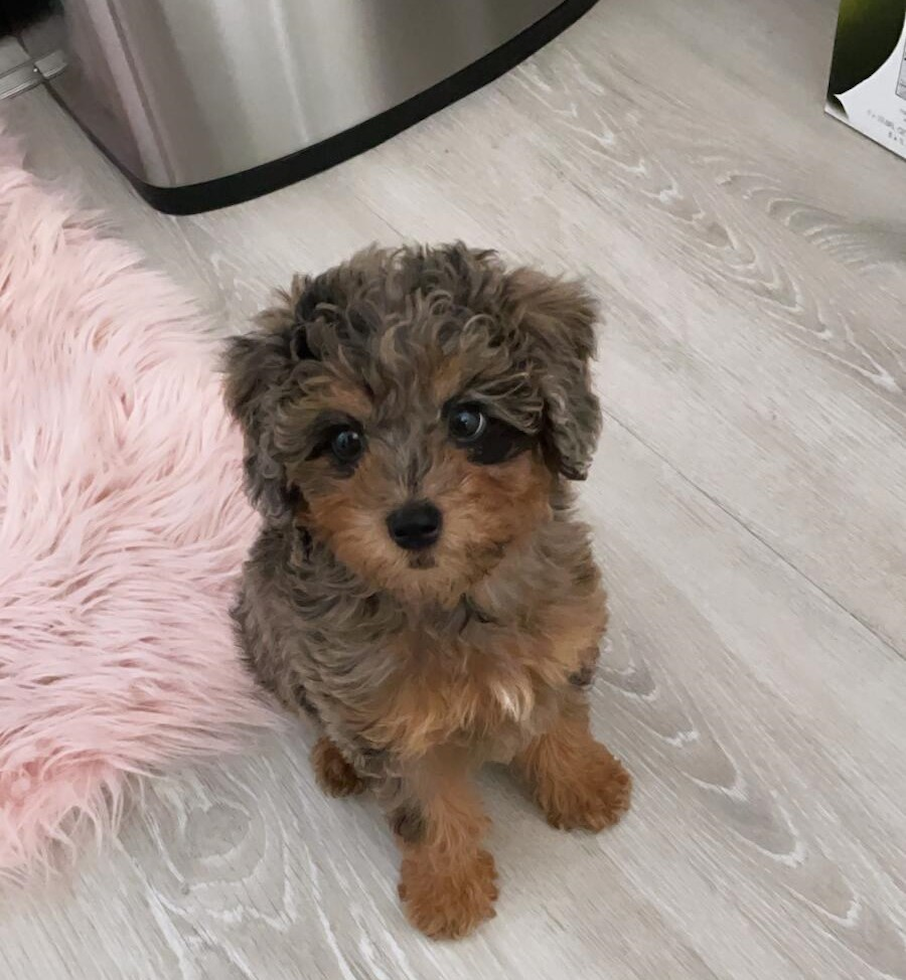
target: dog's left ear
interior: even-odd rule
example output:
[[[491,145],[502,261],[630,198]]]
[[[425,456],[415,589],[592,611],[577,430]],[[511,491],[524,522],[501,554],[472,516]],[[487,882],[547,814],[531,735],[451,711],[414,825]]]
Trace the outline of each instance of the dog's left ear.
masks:
[[[312,358],[303,306],[310,280],[296,276],[289,292],[279,291],[277,305],[256,316],[256,329],[247,334],[230,339],[224,350],[223,362],[225,402],[230,413],[239,424],[244,437],[245,449],[244,465],[247,491],[252,502],[260,512],[272,519],[281,519],[291,515],[295,502],[295,492],[288,484],[284,465],[275,445],[276,417],[280,400],[287,392],[287,386],[299,361]]]
[[[580,282],[556,279],[530,269],[520,268],[508,274],[505,294],[510,322],[526,341],[529,355],[541,377],[546,412],[545,435],[547,446],[560,473],[572,480],[585,480],[601,428],[600,404],[592,389],[589,365],[596,348],[594,326],[597,316],[597,305]]]

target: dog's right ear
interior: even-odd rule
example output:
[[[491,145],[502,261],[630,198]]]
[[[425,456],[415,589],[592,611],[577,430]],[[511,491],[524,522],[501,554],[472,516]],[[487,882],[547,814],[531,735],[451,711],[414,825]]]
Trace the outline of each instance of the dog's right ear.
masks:
[[[245,444],[244,462],[246,489],[253,504],[267,517],[279,519],[291,515],[296,496],[288,483],[284,465],[275,449],[274,434],[276,412],[281,399],[287,394],[289,382],[296,364],[313,356],[308,344],[306,324],[301,317],[301,305],[307,281],[297,276],[290,292],[281,292],[279,304],[256,317],[256,328],[248,334],[232,338],[227,344],[224,357],[225,401],[229,411],[241,427]]]
[[[545,434],[557,470],[569,480],[585,480],[601,428],[601,409],[592,384],[589,364],[595,352],[595,323],[597,316],[597,305],[580,282],[552,278],[535,270],[520,267],[507,275],[505,296],[510,320],[527,340],[529,350],[541,374],[546,417]]]

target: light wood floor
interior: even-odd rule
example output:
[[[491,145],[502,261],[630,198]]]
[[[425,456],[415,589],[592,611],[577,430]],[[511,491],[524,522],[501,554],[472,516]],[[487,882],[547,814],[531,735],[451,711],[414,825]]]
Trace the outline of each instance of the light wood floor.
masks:
[[[551,978],[557,980],[863,980],[906,975],[906,164],[821,112],[838,0],[604,0],[580,24],[510,75],[362,158],[265,199],[209,215],[174,220],[147,210],[41,90],[10,102],[11,126],[25,135],[32,165],[107,209],[120,229],[215,312],[224,331],[236,329],[295,270],[318,270],[372,240],[465,238],[546,267],[586,274],[607,308],[598,378],[609,424],[585,497],[612,598],[613,625],[593,703],[596,729],[637,776],[635,808],[622,825],[600,838],[550,831],[505,775],[490,771],[484,781],[503,886],[498,918],[460,945],[433,945],[408,929],[394,897],[397,855],[372,803],[326,801],[316,790],[306,761],[309,731],[267,741],[248,757],[173,773],[150,787],[113,850],[81,860],[74,879],[0,896],[0,975],[14,979],[194,980]]]

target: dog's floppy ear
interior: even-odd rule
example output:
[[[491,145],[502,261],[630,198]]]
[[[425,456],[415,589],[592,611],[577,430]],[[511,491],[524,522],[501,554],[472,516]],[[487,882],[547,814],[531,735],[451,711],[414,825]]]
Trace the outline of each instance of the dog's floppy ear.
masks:
[[[288,485],[284,466],[274,448],[275,416],[281,397],[285,396],[293,370],[298,361],[313,357],[307,339],[306,326],[299,312],[307,281],[297,276],[290,292],[280,292],[278,305],[261,313],[256,319],[256,328],[248,334],[229,339],[224,353],[225,401],[229,411],[240,425],[245,441],[244,465],[247,491],[252,502],[262,513],[271,518],[285,517],[291,512],[295,494]]]
[[[530,269],[520,268],[508,275],[506,291],[509,318],[517,331],[526,340],[529,356],[540,373],[546,412],[545,435],[548,449],[559,472],[571,480],[584,480],[587,475],[601,428],[600,402],[592,390],[589,363],[595,352],[594,324],[597,317],[597,306],[580,282],[556,279]]]

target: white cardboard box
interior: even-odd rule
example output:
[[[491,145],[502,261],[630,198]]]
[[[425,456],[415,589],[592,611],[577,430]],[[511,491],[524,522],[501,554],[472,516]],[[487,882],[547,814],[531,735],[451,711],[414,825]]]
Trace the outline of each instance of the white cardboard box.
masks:
[[[906,158],[906,0],[842,0],[835,43],[826,108],[827,112],[902,157]]]

